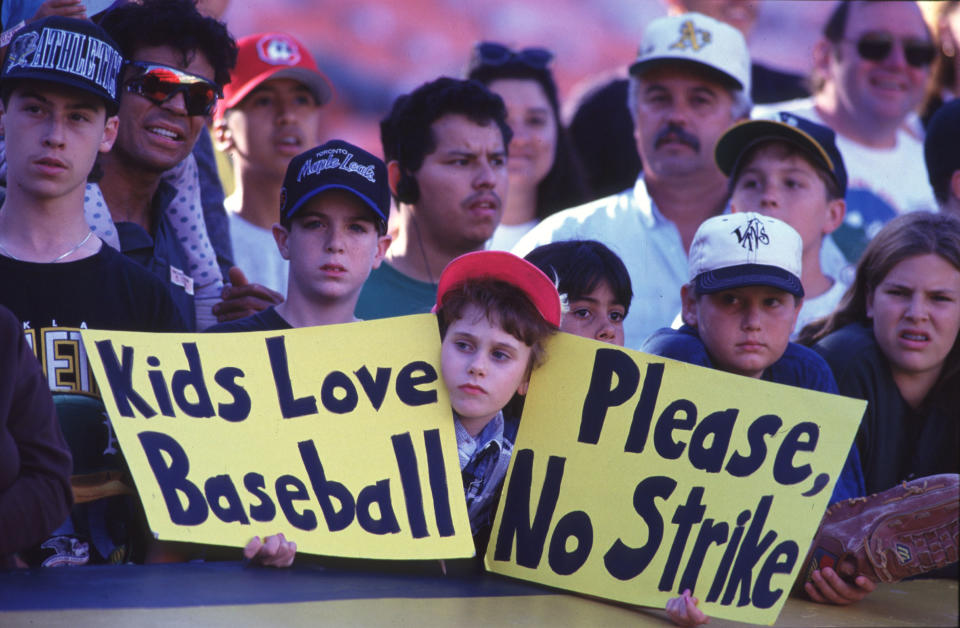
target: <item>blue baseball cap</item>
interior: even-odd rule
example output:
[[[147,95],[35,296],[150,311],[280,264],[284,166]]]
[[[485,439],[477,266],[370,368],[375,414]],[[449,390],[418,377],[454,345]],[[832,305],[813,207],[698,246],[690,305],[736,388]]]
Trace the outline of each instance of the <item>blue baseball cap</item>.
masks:
[[[332,140],[294,157],[288,166],[281,191],[280,212],[280,222],[289,221],[308,201],[324,191],[332,189],[342,189],[354,195],[372,210],[380,223],[380,231],[384,234],[390,211],[390,195],[386,167],[383,161],[365,150],[342,140]]]
[[[777,112],[773,118],[742,121],[729,128],[717,142],[715,150],[715,161],[722,172],[729,177],[733,177],[740,169],[742,159],[749,150],[760,143],[773,140],[785,141],[799,148],[819,166],[829,173],[837,185],[841,195],[845,197],[848,181],[843,159],[836,145],[836,133],[830,128],[788,112]]]

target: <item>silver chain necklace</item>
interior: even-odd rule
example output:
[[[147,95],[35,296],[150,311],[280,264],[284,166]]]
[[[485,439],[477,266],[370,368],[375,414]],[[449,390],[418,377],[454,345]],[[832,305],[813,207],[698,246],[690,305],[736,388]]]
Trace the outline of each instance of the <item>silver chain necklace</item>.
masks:
[[[56,263],[64,259],[84,246],[93,235],[93,231],[88,231],[85,237],[80,242],[64,253],[46,263]],[[0,252],[9,257],[17,261],[26,261],[14,255],[1,244],[0,245]]]

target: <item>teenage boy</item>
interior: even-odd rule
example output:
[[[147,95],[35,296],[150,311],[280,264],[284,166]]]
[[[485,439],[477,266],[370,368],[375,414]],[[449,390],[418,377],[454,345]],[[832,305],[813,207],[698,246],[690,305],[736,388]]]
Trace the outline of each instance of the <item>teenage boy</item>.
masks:
[[[0,93],[3,105],[2,123],[7,147],[8,189],[0,214],[0,301],[18,317],[29,345],[40,360],[49,389],[66,399],[84,398],[100,408],[97,391],[80,338],[80,329],[91,328],[137,331],[183,331],[187,327],[166,286],[138,264],[108,246],[90,230],[84,216],[85,184],[98,156],[110,149],[117,135],[118,79],[124,61],[119,49],[105,32],[88,21],[52,16],[33,23],[19,31],[9,47],[2,71]],[[95,548],[68,533],[90,525],[84,506],[45,548],[45,564],[73,564],[119,551],[115,556],[126,561],[136,540],[130,536],[111,536],[102,528]],[[76,460],[108,460],[115,444],[101,414],[67,414],[59,404],[60,420],[83,426],[84,439],[70,442]],[[118,531],[133,522],[127,519],[111,530]],[[53,43],[71,41],[70,47]]]
[[[435,307],[441,334],[441,370],[453,410],[459,457],[472,532],[479,539],[489,532],[499,491],[507,470],[513,446],[512,431],[505,421],[503,409],[515,394],[525,395],[532,370],[543,361],[545,341],[559,328],[562,308],[558,292],[552,281],[534,265],[509,253],[500,251],[478,251],[461,256],[451,262],[440,274]]]
[[[501,98],[476,81],[466,81],[443,77],[421,86],[396,100],[389,115],[381,123],[381,136],[391,191],[397,202],[397,234],[384,263],[372,274],[358,301],[357,316],[364,319],[428,312],[435,300],[439,275],[450,261],[467,252],[482,250],[500,222],[503,198],[508,184],[506,161],[511,132],[506,123],[506,110]]]
[[[228,155],[233,166],[235,185],[234,191],[226,200],[234,262],[250,280],[286,295],[289,264],[276,250],[272,227],[276,219],[276,204],[288,165],[293,157],[321,143],[321,110],[333,95],[331,83],[320,71],[308,50],[289,34],[272,32],[250,35],[237,41],[238,58],[215,115],[214,129],[218,147]]]
[[[210,331],[220,332],[276,330],[356,321],[354,311],[360,291],[371,271],[380,265],[392,238],[386,232],[390,201],[386,167],[380,159],[353,145],[340,140],[332,140],[293,158],[289,163],[280,193],[279,223],[273,225],[273,233],[280,256],[290,262],[287,299],[283,303],[243,319],[214,326]]]
[[[753,212],[783,220],[801,235],[803,245],[801,279],[804,291],[804,299],[794,330],[795,336],[808,322],[832,313],[849,284],[826,273],[821,264],[821,251],[825,238],[843,224],[847,176],[843,159],[835,143],[835,133],[829,128],[789,113],[779,112],[774,119],[745,121],[731,127],[717,142],[715,157],[720,170],[728,176],[732,212]]]
[[[801,282],[802,238],[792,227],[777,219],[750,212],[711,217],[697,231],[690,249],[689,282],[681,288],[683,326],[679,330],[661,329],[648,338],[641,350],[648,353],[758,379],[836,394],[837,385],[827,363],[813,351],[789,340],[802,304],[804,289]],[[806,587],[836,603],[848,603],[861,599],[876,586],[864,576],[858,576],[853,584],[846,583],[832,568],[815,571]],[[857,450],[853,446],[830,499],[831,503],[864,495],[865,488]]]

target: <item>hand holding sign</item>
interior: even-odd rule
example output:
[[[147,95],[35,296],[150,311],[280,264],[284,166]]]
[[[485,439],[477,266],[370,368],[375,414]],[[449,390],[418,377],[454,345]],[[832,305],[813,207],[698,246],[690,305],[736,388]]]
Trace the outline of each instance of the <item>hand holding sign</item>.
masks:
[[[701,598],[699,609],[707,615],[771,624],[783,604],[825,508],[863,412],[864,402],[740,377],[561,335],[549,344],[550,361],[533,375],[514,455],[485,562],[488,570],[629,603],[660,607],[686,589]]]

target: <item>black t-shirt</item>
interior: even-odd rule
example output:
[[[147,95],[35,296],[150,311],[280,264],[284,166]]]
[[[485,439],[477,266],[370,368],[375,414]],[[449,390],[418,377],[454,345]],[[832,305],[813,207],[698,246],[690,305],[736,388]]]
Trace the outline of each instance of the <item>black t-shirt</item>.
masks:
[[[911,408],[902,397],[893,378],[888,362],[877,344],[871,329],[855,322],[835,331],[818,342],[813,348],[824,357],[834,371],[840,394],[866,400],[868,404],[857,439],[868,493],[881,492],[904,481],[935,474],[960,472],[960,457],[957,452],[957,443],[960,438],[960,422],[958,418],[960,396],[955,386],[940,386],[930,393],[920,408]]]
[[[216,333],[267,331],[291,329],[294,328],[276,312],[274,307],[270,307],[265,310],[238,320],[220,323],[209,328],[205,331]]]
[[[21,322],[26,336],[45,369],[51,390],[69,392],[95,392],[79,342],[79,330],[84,328],[129,331],[170,332],[187,330],[187,326],[174,303],[166,285],[141,266],[105,244],[97,254],[80,260],[64,263],[31,263],[0,256],[0,303],[12,311]]]

